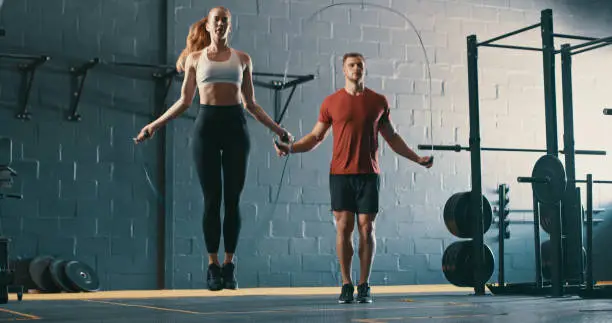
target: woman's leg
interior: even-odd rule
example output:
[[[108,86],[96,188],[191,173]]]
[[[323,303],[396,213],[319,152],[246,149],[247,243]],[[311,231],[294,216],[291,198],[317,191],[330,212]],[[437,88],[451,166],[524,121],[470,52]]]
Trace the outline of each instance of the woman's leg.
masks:
[[[248,167],[248,158],[250,150],[250,141],[246,124],[246,120],[241,118],[243,123],[239,125],[234,130],[231,137],[226,138],[226,143],[223,148],[222,156],[224,199],[224,207],[225,213],[223,225],[223,232],[225,252],[225,256],[223,268],[223,273],[225,288],[229,289],[233,289],[237,288],[236,279],[234,273],[233,257],[237,247],[238,243],[241,226],[240,199],[244,186]]]
[[[196,121],[193,142],[193,149],[195,165],[202,189],[204,201],[204,211],[202,224],[205,244],[208,253],[209,263],[207,275],[207,281],[209,289],[214,290],[219,290],[223,288],[221,269],[217,255],[220,243],[221,233],[221,218],[220,211],[222,196],[221,167],[221,154],[220,147],[216,136],[210,135],[210,130],[209,124],[210,118],[206,112],[202,112]]]
[[[238,135],[233,138],[237,142],[231,147],[226,147],[223,151],[222,156],[224,191],[224,204],[225,214],[223,228],[224,243],[226,254],[224,263],[232,263],[233,255],[237,247],[241,225],[241,218],[239,205],[242,192],[244,187],[247,171],[250,147],[248,139]]]
[[[208,144],[204,138],[194,140],[195,164],[202,189],[204,201],[203,228],[204,238],[207,251],[209,255],[209,264],[215,263],[219,264],[217,253],[219,248],[221,235],[221,216],[220,212],[222,197],[221,166],[221,158],[219,150],[213,148],[209,142]]]

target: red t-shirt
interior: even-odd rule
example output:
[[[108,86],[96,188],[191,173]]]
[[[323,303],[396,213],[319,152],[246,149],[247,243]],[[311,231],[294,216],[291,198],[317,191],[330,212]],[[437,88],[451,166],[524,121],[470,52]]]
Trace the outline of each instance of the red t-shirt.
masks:
[[[351,95],[343,88],[325,98],[320,109],[318,121],[332,125],[333,139],[333,151],[330,169],[330,174],[361,174],[380,173],[378,162],[378,132],[381,125],[385,122],[390,122],[388,102],[384,96],[365,87],[363,94]]]

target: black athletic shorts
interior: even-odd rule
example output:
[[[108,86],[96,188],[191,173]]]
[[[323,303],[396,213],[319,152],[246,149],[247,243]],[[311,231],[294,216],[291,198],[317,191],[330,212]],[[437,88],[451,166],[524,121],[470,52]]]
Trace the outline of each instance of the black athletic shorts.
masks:
[[[367,213],[378,213],[379,207],[379,199],[380,179],[378,174],[350,174],[346,175],[334,174],[330,174],[329,185],[330,185],[331,205],[332,211],[349,211],[362,214]]]

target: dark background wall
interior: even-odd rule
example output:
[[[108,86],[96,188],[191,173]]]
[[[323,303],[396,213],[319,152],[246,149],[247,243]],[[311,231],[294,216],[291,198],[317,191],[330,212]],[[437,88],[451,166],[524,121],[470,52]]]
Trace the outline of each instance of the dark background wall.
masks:
[[[370,1],[405,13],[421,32],[432,68],[433,114],[428,108],[425,58],[410,25],[391,12],[371,7],[335,7],[308,21],[312,13],[333,1],[329,0],[237,0],[220,2],[184,0],[99,1],[59,0],[6,0],[0,16],[8,35],[0,39],[0,52],[51,56],[51,60],[37,68],[28,103],[31,120],[17,120],[20,75],[16,70],[17,60],[0,59],[0,136],[9,136],[13,143],[13,166],[20,174],[13,191],[24,195],[24,200],[3,200],[0,204],[0,233],[12,238],[11,255],[29,257],[44,254],[83,260],[98,270],[104,289],[203,288],[207,261],[201,233],[202,199],[191,158],[191,129],[196,106],[148,143],[134,147],[131,138],[154,116],[155,100],[154,68],[117,67],[107,63],[99,64],[88,72],[79,107],[81,122],[66,120],[71,95],[69,69],[98,56],[103,62],[131,62],[172,66],[184,44],[189,25],[221,3],[233,13],[232,45],[251,54],[256,72],[314,74],[318,78],[298,87],[283,124],[298,137],[312,129],[321,99],[342,85],[340,58],[345,51],[362,51],[368,58],[368,86],[387,95],[393,106],[392,118],[410,145],[430,144],[432,131],[435,143],[468,145],[465,36],[474,33],[484,39],[538,22],[541,9],[553,8],[557,32],[607,37],[611,26],[609,5],[599,2],[487,0],[471,1]],[[249,119],[253,145],[247,182],[242,201],[243,229],[236,261],[240,286],[333,286],[339,282],[327,185],[331,139],[309,154],[290,157],[277,209],[272,213],[283,161],[274,155],[267,129]],[[440,267],[443,250],[456,239],[448,233],[441,218],[443,205],[452,193],[469,189],[469,154],[436,153],[436,168],[426,171],[396,156],[383,144],[381,159],[383,169],[382,208],[377,228],[378,249],[372,277],[372,284],[407,284],[446,283]],[[480,66],[483,146],[545,147],[541,55],[488,48],[481,53]],[[610,149],[610,127],[599,111],[609,102],[607,48],[575,59],[576,145],[583,149]],[[528,175],[539,154],[483,153],[483,185],[491,201],[496,200],[492,190],[501,183],[510,183],[512,208],[531,208],[530,187],[516,183],[516,176]],[[513,224],[506,249],[508,281],[533,280],[532,225]],[[584,157],[577,161],[577,176],[590,172],[600,178],[612,178],[608,157]],[[257,101],[273,116],[273,91],[257,87]],[[516,37],[506,43],[538,46],[539,34],[535,31]],[[605,207],[610,203],[611,189],[597,187],[594,206]],[[178,97],[179,79],[175,80],[165,104],[170,104]],[[511,219],[529,221],[531,215],[515,213]],[[486,240],[495,252],[493,229]],[[258,77],[262,82],[280,79]],[[148,185],[147,172],[154,186]]]

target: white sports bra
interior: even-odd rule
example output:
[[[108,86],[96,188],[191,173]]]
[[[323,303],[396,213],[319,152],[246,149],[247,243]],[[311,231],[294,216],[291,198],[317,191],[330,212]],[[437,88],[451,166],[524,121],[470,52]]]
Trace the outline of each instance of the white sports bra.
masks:
[[[240,86],[242,82],[243,74],[245,67],[240,60],[240,58],[234,50],[235,49],[230,49],[230,56],[227,60],[219,62],[208,59],[208,47],[203,50],[203,51],[199,59],[196,72],[196,76],[197,82],[201,84],[220,83],[231,83]]]

